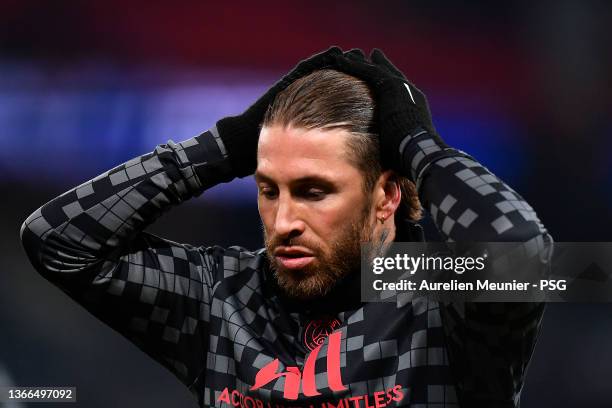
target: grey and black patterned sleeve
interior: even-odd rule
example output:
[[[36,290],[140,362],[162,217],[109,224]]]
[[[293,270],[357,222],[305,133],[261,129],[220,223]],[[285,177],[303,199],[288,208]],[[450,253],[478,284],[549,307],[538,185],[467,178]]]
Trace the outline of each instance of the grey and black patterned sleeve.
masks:
[[[44,277],[59,287],[96,316],[124,335],[176,374],[184,383],[189,384],[203,368],[211,292],[216,270],[216,249],[203,249],[162,239],[143,230],[163,213],[214,185],[233,178],[223,145],[214,129],[180,143],[169,142],[156,147],[154,151],[128,161],[60,195],[33,212],[21,226],[21,239],[25,250],[35,269]]]
[[[553,241],[531,206],[516,192],[473,158],[461,151],[440,146],[437,141],[422,134],[409,150],[411,155],[404,155],[415,180],[422,205],[428,211],[441,234],[448,242],[521,242],[526,252],[539,254],[545,265],[552,254]],[[441,313],[450,355],[462,406],[513,407],[518,406],[526,369],[535,345],[545,305],[541,303],[465,303],[461,304],[441,304]]]

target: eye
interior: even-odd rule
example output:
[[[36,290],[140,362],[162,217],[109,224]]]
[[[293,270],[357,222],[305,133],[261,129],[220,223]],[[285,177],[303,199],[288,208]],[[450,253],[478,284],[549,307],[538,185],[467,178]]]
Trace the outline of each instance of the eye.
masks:
[[[327,193],[323,190],[318,188],[308,188],[303,192],[303,196],[307,199],[314,201],[316,201],[324,199]]]
[[[278,193],[275,188],[267,187],[260,187],[259,190],[259,194],[265,198],[268,199],[274,199],[277,197]]]

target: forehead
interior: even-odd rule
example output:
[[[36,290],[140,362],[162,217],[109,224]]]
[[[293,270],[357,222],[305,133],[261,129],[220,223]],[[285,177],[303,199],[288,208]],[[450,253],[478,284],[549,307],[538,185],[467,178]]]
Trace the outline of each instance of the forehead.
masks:
[[[307,129],[277,126],[262,127],[258,145],[258,161],[257,172],[269,177],[290,179],[313,176],[324,177],[335,179],[346,179],[352,177],[360,177],[359,171],[347,158],[347,140],[350,135],[345,129]]]

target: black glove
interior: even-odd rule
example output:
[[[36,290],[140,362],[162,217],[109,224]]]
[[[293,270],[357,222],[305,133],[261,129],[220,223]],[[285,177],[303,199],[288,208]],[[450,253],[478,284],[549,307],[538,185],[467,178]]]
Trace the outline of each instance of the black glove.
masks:
[[[235,176],[244,177],[253,174],[256,168],[257,147],[260,130],[260,125],[269,106],[279,92],[283,90],[294,81],[314,71],[335,64],[334,56],[342,56],[342,50],[337,47],[332,47],[327,50],[302,61],[291,71],[273,86],[241,115],[223,118],[217,122],[216,127],[225,146]]]
[[[437,134],[432,123],[431,115],[425,95],[411,83],[404,76],[385,56],[379,49],[374,49],[371,54],[371,62],[366,60],[362,50],[354,49],[339,56],[335,56],[336,66],[339,70],[362,80],[369,85],[374,95],[377,113],[376,117],[381,149],[381,160],[384,167],[393,169],[414,182],[419,172],[421,163],[416,163],[419,153],[426,149],[424,154],[433,153],[441,156],[448,147]],[[418,144],[426,139],[430,139],[425,143]]]

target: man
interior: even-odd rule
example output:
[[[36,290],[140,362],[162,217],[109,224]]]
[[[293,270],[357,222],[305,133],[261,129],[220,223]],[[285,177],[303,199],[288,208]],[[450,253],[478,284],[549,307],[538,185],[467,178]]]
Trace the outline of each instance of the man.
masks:
[[[335,47],[302,62],[241,115],[220,120],[211,130],[181,143],[168,142],[61,195],[34,212],[22,225],[21,240],[35,269],[170,370],[195,394],[201,406],[384,407],[388,406],[493,407],[518,407],[526,367],[532,353],[543,310],[542,304],[440,304],[423,297],[384,303],[361,303],[359,288],[359,243],[367,240],[381,247],[393,241],[421,241],[423,237],[417,222],[423,203],[447,241],[533,241],[540,248],[551,245],[551,239],[527,202],[471,157],[446,145],[434,130],[425,97],[376,49],[368,61],[358,49],[344,53]],[[259,192],[258,202],[267,248],[252,252],[242,248],[198,247],[176,243],[142,231],[167,210],[217,184],[254,173]]]

